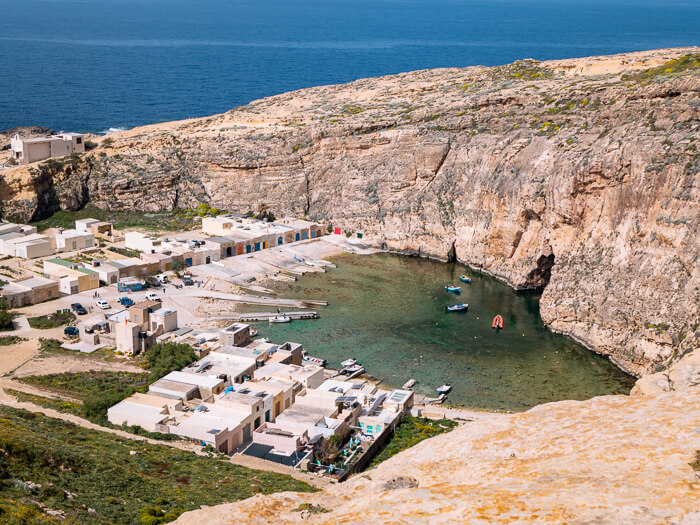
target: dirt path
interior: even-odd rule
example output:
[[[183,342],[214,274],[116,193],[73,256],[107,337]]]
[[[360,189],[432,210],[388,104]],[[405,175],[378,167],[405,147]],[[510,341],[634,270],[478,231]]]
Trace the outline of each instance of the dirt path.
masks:
[[[143,369],[127,363],[118,361],[106,361],[101,359],[78,355],[74,356],[68,355],[61,355],[59,356],[53,356],[41,357],[37,356],[26,361],[14,370],[14,376],[18,376],[43,375],[61,373],[71,373],[86,372],[92,370],[122,372],[144,373]]]

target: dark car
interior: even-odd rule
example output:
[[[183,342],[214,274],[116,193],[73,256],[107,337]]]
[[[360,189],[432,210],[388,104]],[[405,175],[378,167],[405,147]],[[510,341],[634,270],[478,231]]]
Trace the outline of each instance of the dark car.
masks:
[[[69,336],[78,336],[79,334],[79,330],[77,327],[73,326],[67,326],[64,330],[64,335]]]
[[[72,311],[79,315],[84,315],[88,313],[86,309],[79,303],[72,303],[71,306]]]
[[[184,276],[183,279],[183,284],[187,286],[190,286],[194,284],[194,282],[191,277],[187,276]]]

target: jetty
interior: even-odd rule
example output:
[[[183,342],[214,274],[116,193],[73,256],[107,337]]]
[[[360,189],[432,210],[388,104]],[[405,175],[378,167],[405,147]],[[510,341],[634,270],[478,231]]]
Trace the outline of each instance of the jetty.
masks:
[[[413,379],[409,379],[401,388],[405,390],[410,389],[417,383],[417,380]]]
[[[239,322],[245,322],[268,321],[272,317],[279,315],[275,312],[253,312],[249,313],[232,313],[210,314],[207,317],[211,319],[228,320]],[[321,316],[315,311],[287,311],[283,314],[294,320],[308,320],[317,319]]]

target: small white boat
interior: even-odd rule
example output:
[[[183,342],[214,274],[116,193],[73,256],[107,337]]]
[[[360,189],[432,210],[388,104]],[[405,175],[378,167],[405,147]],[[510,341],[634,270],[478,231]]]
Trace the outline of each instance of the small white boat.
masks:
[[[364,372],[364,367],[360,364],[356,364],[345,368],[345,372],[349,375],[360,373]]]
[[[257,329],[253,328],[251,328],[250,331],[250,336],[253,337],[257,336],[259,332],[258,331]]]
[[[452,387],[450,383],[446,383],[436,389],[439,395],[445,395],[451,391]]]
[[[468,309],[468,304],[464,303],[462,304],[456,304],[449,306],[446,307],[446,311],[449,312],[458,312],[467,311]]]
[[[285,314],[279,314],[281,315],[276,315],[269,318],[269,322],[272,323],[287,323],[291,322],[291,318]]]
[[[345,368],[350,367],[357,364],[357,363],[356,359],[348,359],[340,363]]]

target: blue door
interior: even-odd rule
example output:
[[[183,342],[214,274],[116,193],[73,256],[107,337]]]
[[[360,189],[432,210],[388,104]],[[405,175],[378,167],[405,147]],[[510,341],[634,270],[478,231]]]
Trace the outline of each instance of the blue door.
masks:
[[[311,238],[315,238],[316,234],[316,231],[312,229],[311,232]]]
[[[186,258],[185,261],[186,266],[191,267],[193,263],[192,258]]]
[[[297,232],[295,236],[295,240],[298,241],[300,240],[300,234]]]
[[[256,242],[258,243],[255,243],[255,251],[259,251],[260,249],[260,242]]]
[[[251,253],[251,245],[246,245],[246,253]]]
[[[283,237],[278,237],[277,243],[279,244],[277,245],[282,245],[283,243]]]
[[[306,240],[308,238],[308,234],[305,230],[305,232],[302,232],[302,240]]]

